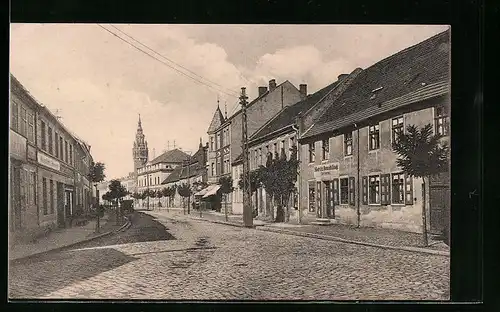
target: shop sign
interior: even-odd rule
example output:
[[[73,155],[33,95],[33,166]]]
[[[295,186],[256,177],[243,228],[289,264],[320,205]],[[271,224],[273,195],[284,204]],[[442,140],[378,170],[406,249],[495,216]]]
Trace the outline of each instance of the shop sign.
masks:
[[[74,176],[74,171],[68,166],[62,164],[60,169],[61,173],[67,176]]]
[[[55,170],[59,171],[61,167],[59,161],[56,160],[42,153],[38,153],[37,156],[38,163],[45,166]]]
[[[17,159],[21,160],[25,160],[26,158],[26,150],[27,146],[26,142],[26,138],[11,130],[10,131],[10,156]]]
[[[35,147],[31,145],[28,144],[27,147],[27,155],[29,159],[37,161],[37,151]]]
[[[339,176],[339,163],[337,162],[335,163],[331,163],[319,165],[314,167],[314,175],[315,179],[320,180],[331,178],[334,178]]]

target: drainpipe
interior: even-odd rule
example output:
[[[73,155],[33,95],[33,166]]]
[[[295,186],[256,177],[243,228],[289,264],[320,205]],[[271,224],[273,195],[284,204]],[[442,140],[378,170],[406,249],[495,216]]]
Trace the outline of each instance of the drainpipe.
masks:
[[[359,128],[357,124],[354,124],[357,130],[357,188],[358,192],[357,201],[357,226],[359,229],[360,225],[361,218],[360,209],[360,200],[362,192],[361,188],[360,187],[360,155],[359,151],[360,141]]]
[[[300,173],[298,179],[298,204],[297,202],[298,210],[298,223],[301,224],[301,204],[300,206],[301,198],[301,186]],[[299,162],[299,174],[300,172],[300,157],[301,153],[300,152],[298,138],[299,140],[299,127],[295,126],[297,125],[292,125],[292,129],[295,131],[296,135],[297,154]]]

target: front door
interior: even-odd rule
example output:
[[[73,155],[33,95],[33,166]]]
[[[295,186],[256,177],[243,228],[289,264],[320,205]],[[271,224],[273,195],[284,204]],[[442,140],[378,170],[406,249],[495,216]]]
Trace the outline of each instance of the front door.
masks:
[[[317,209],[317,218],[324,218],[323,203],[324,203],[323,200],[322,188],[321,186],[322,182],[316,182],[316,191]]]
[[[57,185],[57,222],[59,227],[64,227],[65,225],[65,216],[64,212],[65,204],[65,196],[64,187],[62,183],[58,182]]]
[[[334,207],[333,184],[332,186],[333,182],[331,181],[326,181],[325,183],[324,181],[325,196],[325,200],[327,213],[327,217],[330,219],[334,219],[335,218]]]

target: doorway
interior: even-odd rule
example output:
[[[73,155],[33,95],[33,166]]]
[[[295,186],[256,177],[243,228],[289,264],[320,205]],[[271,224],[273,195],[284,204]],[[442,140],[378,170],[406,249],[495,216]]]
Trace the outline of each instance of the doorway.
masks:
[[[330,219],[335,219],[335,211],[333,185],[333,181],[325,181],[323,182],[324,190],[324,196],[325,200],[327,217]]]
[[[62,183],[58,182],[57,183],[57,222],[59,227],[65,227],[65,221],[64,208],[65,204],[64,195],[64,187]]]

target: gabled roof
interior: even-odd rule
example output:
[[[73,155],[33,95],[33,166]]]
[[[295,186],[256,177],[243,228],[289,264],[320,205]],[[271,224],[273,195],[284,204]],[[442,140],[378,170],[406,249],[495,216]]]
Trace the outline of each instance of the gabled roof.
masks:
[[[166,184],[179,181],[180,179],[181,174],[182,170],[182,166],[178,166],[172,171],[162,183],[162,184]]]
[[[215,112],[210,125],[207,131],[207,133],[211,133],[217,130],[225,121],[224,117],[221,111],[219,106],[217,106],[217,108]]]
[[[249,103],[247,105],[247,109],[260,100],[268,95],[268,94],[277,90],[283,85],[287,83],[288,83],[295,87],[296,88],[292,83],[287,80],[285,80],[285,81],[277,85],[272,91],[268,90],[261,95],[256,98]],[[234,118],[240,113],[241,113],[241,108],[240,108],[228,118],[223,122],[223,124],[228,121],[232,120]]]
[[[411,47],[403,50],[378,62],[361,72],[337,100],[333,102],[323,115],[319,117],[316,123],[302,135],[301,139],[336,130],[341,126],[347,126],[346,122],[355,123],[384,112],[391,108],[410,103],[408,99],[404,102],[392,103],[395,99],[401,98],[403,100],[407,94],[420,94],[417,99],[438,95],[448,90],[440,84],[448,84],[449,80],[450,64],[450,32],[447,30]],[[353,117],[356,113],[359,117]]]
[[[255,141],[266,136],[286,127],[291,126],[295,124],[295,119],[299,114],[304,112],[321,100],[322,98],[336,87],[339,81],[336,81],[331,84],[308,96],[303,100],[292,105],[284,108],[274,117],[267,123],[265,124],[251,136],[250,141]]]
[[[185,160],[189,159],[189,155],[185,153],[178,149],[174,149],[165,152],[151,161],[150,164],[152,165],[160,163],[180,163],[184,161]]]

